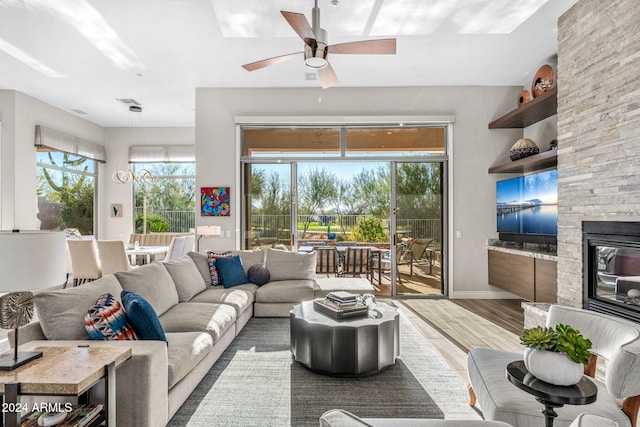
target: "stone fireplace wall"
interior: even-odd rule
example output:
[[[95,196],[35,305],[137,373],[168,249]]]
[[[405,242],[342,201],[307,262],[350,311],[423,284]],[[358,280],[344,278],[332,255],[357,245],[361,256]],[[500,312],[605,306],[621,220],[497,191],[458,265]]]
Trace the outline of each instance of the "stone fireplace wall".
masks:
[[[558,167],[559,203],[558,234],[558,303],[581,308],[583,291],[581,222],[587,220],[640,221],[640,19],[640,0],[614,0],[607,2],[596,0],[580,0],[558,20]]]

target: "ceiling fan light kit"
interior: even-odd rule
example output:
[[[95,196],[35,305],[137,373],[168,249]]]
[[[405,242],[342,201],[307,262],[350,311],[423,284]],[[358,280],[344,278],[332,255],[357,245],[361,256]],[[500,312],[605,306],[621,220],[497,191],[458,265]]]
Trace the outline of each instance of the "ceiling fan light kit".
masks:
[[[335,86],[339,85],[339,80],[328,59],[329,53],[336,54],[396,54],[396,39],[390,39],[368,40],[344,43],[329,46],[327,32],[320,25],[320,10],[317,6],[317,0],[315,0],[315,6],[312,10],[312,26],[310,25],[304,14],[292,12],[280,11],[284,18],[304,42],[304,62],[307,67],[318,71],[318,76],[324,88]],[[242,66],[248,71],[253,71],[286,61],[301,53],[297,52],[253,62]],[[330,2],[333,6],[337,5],[338,0]]]

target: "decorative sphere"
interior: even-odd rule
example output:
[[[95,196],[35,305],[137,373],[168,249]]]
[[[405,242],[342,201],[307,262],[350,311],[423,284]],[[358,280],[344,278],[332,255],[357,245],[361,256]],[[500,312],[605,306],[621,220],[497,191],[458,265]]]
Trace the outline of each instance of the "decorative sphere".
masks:
[[[250,282],[255,284],[259,286],[266,284],[270,279],[270,273],[268,269],[264,265],[260,264],[256,264],[249,267],[247,274],[247,276]]]

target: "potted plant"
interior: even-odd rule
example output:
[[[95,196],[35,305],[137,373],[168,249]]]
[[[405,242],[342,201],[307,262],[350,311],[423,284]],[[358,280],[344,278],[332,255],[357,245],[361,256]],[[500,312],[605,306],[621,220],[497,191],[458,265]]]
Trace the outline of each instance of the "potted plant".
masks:
[[[584,369],[583,365],[588,363],[591,353],[592,344],[590,340],[583,337],[579,330],[575,329],[568,325],[558,324],[553,328],[540,326],[524,330],[520,340],[527,347],[524,352],[524,362],[529,372],[537,378],[549,383],[563,386],[576,384],[582,377]]]

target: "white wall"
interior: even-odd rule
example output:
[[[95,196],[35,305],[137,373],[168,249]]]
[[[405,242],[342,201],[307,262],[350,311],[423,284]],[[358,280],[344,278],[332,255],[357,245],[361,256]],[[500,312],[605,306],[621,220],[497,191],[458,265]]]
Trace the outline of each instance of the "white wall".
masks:
[[[134,232],[133,203],[133,184],[116,184],[111,178],[114,171],[129,169],[128,156],[129,145],[164,145],[195,144],[195,128],[144,128],[144,132],[140,132],[140,128],[106,128],[105,133],[107,161],[105,165],[105,172],[101,178],[101,191],[103,195],[102,199],[99,218],[99,238],[104,239],[123,239],[128,242],[129,235]],[[123,207],[123,216],[116,218],[110,215],[110,206],[115,203],[121,203]]]
[[[522,138],[522,130],[488,130],[488,123],[516,107],[520,87],[407,87],[403,88],[332,88],[328,90],[316,89],[219,89],[201,88],[196,90],[196,187],[229,185],[232,192],[232,205],[239,196],[235,116],[382,116],[455,115],[452,156],[453,182],[450,189],[453,205],[451,230],[459,230],[462,237],[450,242],[453,249],[450,296],[462,298],[506,296],[487,284],[487,260],[486,239],[497,236],[495,225],[495,181],[500,177],[486,173],[489,167],[508,160],[508,150],[518,138]],[[214,242],[217,248],[235,248],[239,237],[240,214],[235,208],[230,217],[203,218],[196,214],[196,225],[219,225],[234,232],[230,238],[219,238]],[[213,245],[203,241],[203,245]]]
[[[36,170],[35,125],[41,125],[67,133],[97,144],[103,144],[104,138],[103,128],[88,121],[38,100],[20,92],[12,91],[0,91],[0,120],[3,125],[0,161],[2,178],[1,189],[2,198],[0,228],[4,230],[17,229],[35,229],[37,224]],[[97,171],[101,173],[102,166]]]

